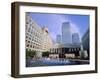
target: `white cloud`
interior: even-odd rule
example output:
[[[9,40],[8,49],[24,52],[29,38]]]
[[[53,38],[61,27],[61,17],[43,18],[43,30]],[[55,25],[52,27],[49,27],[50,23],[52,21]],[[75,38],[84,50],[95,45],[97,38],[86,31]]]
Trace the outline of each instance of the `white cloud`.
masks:
[[[80,38],[81,38],[80,30],[79,26],[72,22],[71,23],[71,32],[74,33],[78,33]]]
[[[74,33],[78,33],[81,39],[80,28],[80,26],[77,26],[79,25],[73,22],[72,21],[69,16],[66,15],[66,16],[59,14],[51,15],[50,14],[48,18],[48,15],[43,16],[45,15],[43,14],[39,14],[41,17],[42,18],[45,20],[46,20],[46,24],[44,25],[48,26],[49,29],[48,29],[53,40],[56,40],[56,35],[60,34],[61,36],[62,34],[62,23],[65,22],[70,22],[71,26],[71,32]],[[33,16],[34,16],[34,15],[33,14]],[[43,27],[43,24],[42,25]]]
[[[65,22],[70,22],[71,28],[71,33],[73,34],[74,33],[78,33],[79,35],[80,40],[81,38],[80,27],[69,19],[70,18],[64,19],[64,16],[63,18],[64,23]],[[68,21],[66,21],[66,20],[67,20]]]
[[[71,26],[71,32],[74,33],[78,33],[80,38],[81,38],[80,29],[78,25],[74,23],[67,17],[66,18],[60,15],[61,16],[57,15],[51,15],[50,18],[52,23],[56,23],[54,24],[52,24],[52,28],[55,29],[55,32],[52,32],[50,33],[54,41],[55,39],[56,41],[56,36],[57,34],[61,34],[62,32],[61,28],[62,30],[62,23],[65,22],[70,22]],[[53,29],[53,31],[54,31],[54,30]],[[56,35],[55,36],[55,34],[56,34]]]

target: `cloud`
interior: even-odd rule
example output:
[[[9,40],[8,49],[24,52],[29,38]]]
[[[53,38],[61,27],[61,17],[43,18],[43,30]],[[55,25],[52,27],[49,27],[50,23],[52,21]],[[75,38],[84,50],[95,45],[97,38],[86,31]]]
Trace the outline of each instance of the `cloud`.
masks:
[[[71,26],[71,32],[74,33],[78,33],[81,37],[80,31],[80,27],[78,26],[79,25],[73,22],[72,21],[69,16],[66,15],[66,16],[59,14],[52,14],[54,15],[50,14],[46,14],[48,15],[42,14],[38,14],[40,15],[34,14],[32,12],[31,16],[32,14],[34,20],[34,18],[38,19],[40,19],[40,22],[41,23],[37,22],[42,25],[40,26],[44,26],[43,25],[47,26],[50,34],[53,40],[56,40],[56,35],[60,34],[61,36],[62,34],[62,23],[65,22],[70,22]],[[41,21],[42,20],[43,18],[43,21]],[[34,16],[35,16],[35,17],[34,17]]]
[[[70,22],[71,28],[71,33],[78,33],[80,38],[81,38],[80,29],[78,25],[73,22],[67,17],[65,17],[61,15],[51,15],[50,18],[50,24],[51,28],[50,26],[51,29],[50,34],[53,40],[56,40],[56,35],[60,34],[61,36],[62,34],[62,23],[65,22]]]
[[[56,40],[56,35],[60,34],[61,36],[62,32],[62,23],[64,22],[68,22],[68,18],[64,18],[62,15],[56,14],[54,15],[50,15],[49,18],[49,24],[50,28],[49,26],[50,30],[50,33],[54,40]]]
[[[73,34],[74,33],[78,33],[80,38],[81,38],[80,30],[79,26],[72,22],[71,23],[71,33]]]

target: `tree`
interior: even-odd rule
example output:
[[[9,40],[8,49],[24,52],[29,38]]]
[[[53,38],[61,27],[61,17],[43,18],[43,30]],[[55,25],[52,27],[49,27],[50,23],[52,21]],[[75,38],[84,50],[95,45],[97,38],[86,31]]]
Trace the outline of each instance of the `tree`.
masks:
[[[46,52],[42,52],[42,57],[49,57],[49,52],[48,51]]]
[[[28,59],[32,58],[36,56],[36,51],[27,50],[26,48],[26,58]]]

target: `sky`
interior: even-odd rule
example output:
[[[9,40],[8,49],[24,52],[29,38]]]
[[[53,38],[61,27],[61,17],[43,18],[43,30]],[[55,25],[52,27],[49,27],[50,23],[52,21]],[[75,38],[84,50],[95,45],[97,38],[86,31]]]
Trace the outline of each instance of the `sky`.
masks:
[[[26,14],[29,14],[36,23],[41,27],[46,26],[47,27],[50,34],[50,35],[55,42],[56,38],[56,35],[62,35],[62,23],[65,22],[70,22],[71,26],[71,32],[73,33],[77,33],[81,36],[78,36],[81,38],[87,30],[89,27],[89,15],[82,15],[68,14],[57,14],[43,13],[37,13],[36,13],[31,12]]]

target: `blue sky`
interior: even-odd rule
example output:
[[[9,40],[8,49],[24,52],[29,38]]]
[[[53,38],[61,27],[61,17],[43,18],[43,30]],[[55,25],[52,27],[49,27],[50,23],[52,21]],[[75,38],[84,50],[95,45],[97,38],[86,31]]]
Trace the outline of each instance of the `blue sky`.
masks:
[[[28,13],[37,24],[41,27],[46,26],[48,28],[50,35],[54,41],[56,39],[56,35],[60,34],[60,36],[62,32],[61,31],[62,27],[62,23],[65,22],[70,22],[71,24],[72,29],[72,33],[77,33],[75,32],[79,33],[79,34],[81,38],[89,27],[89,16],[87,15],[81,15],[67,14],[54,14],[40,13],[34,13],[30,12],[32,13]]]

